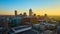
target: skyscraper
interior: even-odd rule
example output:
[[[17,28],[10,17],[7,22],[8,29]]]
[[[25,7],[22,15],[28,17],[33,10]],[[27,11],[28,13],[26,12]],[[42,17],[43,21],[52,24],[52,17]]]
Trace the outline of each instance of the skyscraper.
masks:
[[[23,15],[26,15],[26,13],[25,11]]]
[[[36,14],[33,14],[33,16],[36,16]]]
[[[29,12],[29,16],[32,16],[32,9],[30,7]]]
[[[27,15],[25,11],[23,14],[23,17],[27,17]]]
[[[17,10],[15,10],[15,16],[17,16]]]

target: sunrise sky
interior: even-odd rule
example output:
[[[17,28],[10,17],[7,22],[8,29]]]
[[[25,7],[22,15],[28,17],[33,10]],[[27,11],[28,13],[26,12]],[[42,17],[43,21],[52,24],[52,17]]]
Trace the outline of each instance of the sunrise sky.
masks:
[[[14,15],[14,10],[17,10],[18,12],[18,14],[25,12],[28,14],[29,9],[31,8],[33,11],[33,13],[36,13],[38,15],[44,15],[45,13],[49,15],[60,16],[60,0],[0,0],[0,15]]]

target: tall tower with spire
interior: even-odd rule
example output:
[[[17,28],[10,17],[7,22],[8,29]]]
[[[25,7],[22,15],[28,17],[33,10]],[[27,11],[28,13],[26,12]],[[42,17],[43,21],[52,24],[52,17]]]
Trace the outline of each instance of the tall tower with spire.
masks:
[[[32,9],[30,7],[29,12],[29,16],[32,16]]]
[[[15,10],[15,16],[17,16],[17,10]]]

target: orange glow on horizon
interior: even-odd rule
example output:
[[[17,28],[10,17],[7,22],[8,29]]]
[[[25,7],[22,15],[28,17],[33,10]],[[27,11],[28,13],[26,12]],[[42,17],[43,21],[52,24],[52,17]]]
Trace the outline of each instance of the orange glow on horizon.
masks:
[[[44,14],[56,16],[60,16],[60,9],[58,8],[53,8],[55,9],[51,8],[53,9],[42,9],[44,10],[40,9],[32,9],[33,14],[36,13],[36,15],[44,15]],[[8,11],[10,12],[6,11],[0,11],[0,15],[14,15],[14,11]],[[22,13],[23,14],[25,12],[23,11],[17,10],[18,15],[19,14]],[[26,12],[27,14],[28,16],[29,14],[29,10],[24,11]]]

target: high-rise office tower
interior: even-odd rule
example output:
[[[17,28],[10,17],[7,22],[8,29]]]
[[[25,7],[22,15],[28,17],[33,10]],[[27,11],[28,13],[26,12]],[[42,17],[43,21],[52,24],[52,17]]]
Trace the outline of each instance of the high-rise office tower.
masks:
[[[15,10],[15,17],[17,14],[17,10]]]
[[[33,14],[33,16],[36,16],[36,14]]]
[[[32,9],[30,7],[29,12],[29,16],[32,16]]]
[[[23,17],[27,17],[27,15],[25,11],[23,14]]]
[[[23,15],[26,15],[26,13],[25,11]]]

